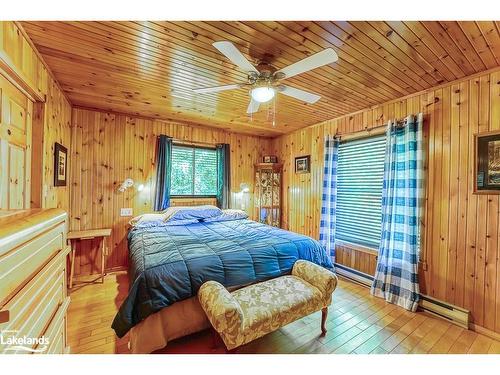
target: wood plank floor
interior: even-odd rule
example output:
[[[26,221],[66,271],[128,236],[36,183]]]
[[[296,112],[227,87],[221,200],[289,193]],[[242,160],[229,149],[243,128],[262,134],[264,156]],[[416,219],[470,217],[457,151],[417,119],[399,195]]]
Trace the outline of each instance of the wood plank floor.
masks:
[[[395,353],[489,353],[500,354],[500,342],[479,334],[464,329],[422,312],[412,313],[370,295],[368,289],[341,279],[335,292],[327,323],[328,333],[325,337],[319,337],[320,329],[320,313],[313,314],[286,326],[279,330],[240,348],[237,353],[353,353],[360,354],[375,353],[380,354]],[[106,275],[104,284],[98,283],[75,287],[71,293],[71,302],[68,315],[68,340],[72,353],[128,353],[128,336],[118,340],[110,326],[115,314],[126,295],[128,287],[128,279],[125,272]],[[212,336],[207,330],[171,342],[157,353],[224,353],[223,347],[212,349]]]

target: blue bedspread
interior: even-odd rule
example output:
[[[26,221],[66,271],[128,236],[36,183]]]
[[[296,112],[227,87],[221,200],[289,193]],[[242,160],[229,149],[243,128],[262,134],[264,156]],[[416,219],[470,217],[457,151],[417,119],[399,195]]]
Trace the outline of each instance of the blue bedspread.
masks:
[[[296,259],[305,259],[332,270],[332,262],[324,249],[317,241],[305,236],[244,219],[240,220],[192,224],[180,226],[158,226],[135,228],[129,232],[130,272],[131,285],[127,296],[113,322],[112,327],[118,336],[122,337],[135,325],[152,314],[176,302],[195,296],[200,286],[208,280],[215,280],[227,287],[241,286],[290,273]]]

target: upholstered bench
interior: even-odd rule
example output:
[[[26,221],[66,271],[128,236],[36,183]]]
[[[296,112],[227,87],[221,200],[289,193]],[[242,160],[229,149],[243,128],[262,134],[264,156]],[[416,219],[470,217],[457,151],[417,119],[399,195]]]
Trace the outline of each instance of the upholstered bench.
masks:
[[[332,299],[332,294],[337,284],[337,278],[335,274],[313,263],[302,260],[297,260],[293,267],[291,275],[287,275],[245,287],[230,293],[226,288],[216,281],[209,281],[203,284],[198,293],[199,301],[215,331],[219,334],[228,350],[232,350],[278,329],[292,322],[317,311],[322,310],[322,318],[321,325],[322,335],[326,334],[326,321],[328,309]]]

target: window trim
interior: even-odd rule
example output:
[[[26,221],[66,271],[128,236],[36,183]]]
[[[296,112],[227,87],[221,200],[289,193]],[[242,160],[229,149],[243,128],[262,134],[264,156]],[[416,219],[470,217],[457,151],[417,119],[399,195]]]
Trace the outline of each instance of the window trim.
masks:
[[[174,147],[179,147],[191,149],[202,149],[214,151],[216,152],[217,148],[215,145],[212,147],[207,145],[205,146],[200,145],[188,144],[177,142],[172,142],[172,152]],[[190,195],[179,195],[177,194],[173,195],[171,193],[170,197],[174,199],[178,199],[187,198],[194,199],[198,198],[200,199],[213,198],[217,198],[217,194],[209,195],[211,194],[199,195],[192,194]],[[194,193],[195,173],[196,169],[196,165],[194,161],[195,157],[195,152],[193,152],[193,177],[192,190]],[[218,169],[216,165],[216,171],[218,175]],[[216,179],[217,182],[217,176]]]

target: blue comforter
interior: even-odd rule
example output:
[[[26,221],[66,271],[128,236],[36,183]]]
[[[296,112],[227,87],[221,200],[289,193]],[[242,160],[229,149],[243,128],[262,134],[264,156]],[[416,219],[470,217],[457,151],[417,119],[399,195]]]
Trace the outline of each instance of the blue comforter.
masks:
[[[296,259],[305,259],[332,270],[332,262],[323,247],[316,241],[311,238],[249,220],[239,220],[193,224],[178,226],[159,225],[132,229],[128,235],[130,258],[130,278],[131,284],[127,298],[123,303],[113,322],[112,327],[118,336],[122,337],[135,325],[152,314],[176,302],[195,296],[200,286],[208,280],[215,280],[227,287],[241,286],[290,273]]]

